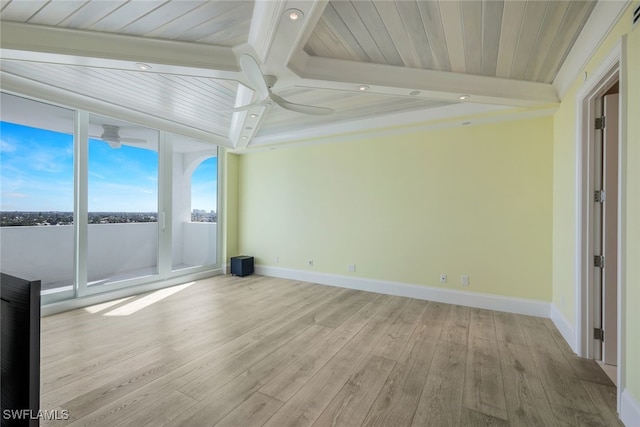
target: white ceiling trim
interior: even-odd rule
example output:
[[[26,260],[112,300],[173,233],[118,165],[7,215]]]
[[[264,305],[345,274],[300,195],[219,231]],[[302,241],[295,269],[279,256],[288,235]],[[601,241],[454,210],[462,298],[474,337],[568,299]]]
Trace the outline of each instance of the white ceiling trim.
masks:
[[[631,4],[631,0],[611,0],[607,1],[598,1],[595,7],[553,81],[553,85],[559,95],[561,100],[573,83],[579,76],[583,69],[604,40],[619,20],[627,8]]]
[[[559,99],[553,86],[549,84],[484,76],[392,66],[383,64],[365,63],[338,59],[309,56],[305,51],[297,52],[291,65],[303,79],[312,79],[315,87],[331,89],[357,91],[356,86],[362,84],[370,85],[370,92],[392,95],[407,95],[410,90],[419,90],[423,92],[418,96],[436,100],[455,102],[460,95],[471,95],[467,102],[528,107],[559,103]]]
[[[63,107],[90,111],[97,114],[157,129],[182,135],[203,141],[231,148],[231,143],[226,137],[204,130],[139,111],[79,94],[70,91],[15,75],[0,71],[0,79],[2,83],[2,91]]]
[[[143,63],[153,66],[148,72],[212,78],[237,79],[241,76],[232,48],[198,43],[153,39],[141,37],[44,26],[3,21],[0,27],[0,38],[2,42],[1,58],[61,64],[140,71],[135,64]]]
[[[477,104],[468,104],[464,110],[470,113],[463,115],[457,114],[462,110],[451,108],[455,106],[447,106],[438,108],[439,112],[436,116],[443,115],[439,119],[453,118],[458,119],[443,122],[439,120],[435,123],[431,122],[421,125],[398,127],[391,129],[373,129],[369,127],[367,131],[338,135],[334,133],[327,135],[320,135],[316,132],[322,127],[315,128],[315,135],[309,135],[305,138],[281,138],[282,134],[276,136],[277,142],[289,143],[282,146],[265,143],[257,145],[252,145],[257,141],[266,141],[257,137],[252,144],[250,151],[230,150],[230,152],[238,154],[246,154],[251,152],[293,147],[352,141],[367,138],[373,138],[404,135],[413,133],[463,127],[465,122],[470,122],[467,126],[473,126],[552,116],[557,111],[557,107],[545,108],[521,111],[516,111],[510,114],[491,115],[476,117],[476,115],[501,110],[499,106],[491,106],[485,105],[485,110]],[[430,112],[436,110],[431,108]]]
[[[329,138],[333,135],[348,133],[368,134],[382,132],[398,132],[398,129],[389,131],[388,128],[412,125],[417,125],[422,122],[449,119],[507,109],[508,107],[502,106],[478,104],[458,104],[434,108],[416,110],[361,119],[329,125],[316,125],[300,130],[269,135],[257,136],[251,142],[250,148],[282,142],[293,142],[315,138]]]

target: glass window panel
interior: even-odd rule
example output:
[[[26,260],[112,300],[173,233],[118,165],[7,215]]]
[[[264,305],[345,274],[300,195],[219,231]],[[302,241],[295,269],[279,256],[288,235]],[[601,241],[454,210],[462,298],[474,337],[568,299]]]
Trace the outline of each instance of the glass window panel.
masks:
[[[156,275],[158,270],[158,131],[140,126],[91,114],[89,126],[88,170],[88,284],[90,288],[114,282]]]
[[[74,113],[70,110],[0,92],[2,119],[0,123],[0,216],[0,263],[4,273],[32,280],[42,280],[42,294],[54,298],[59,295],[73,296],[74,270],[74,243],[73,206],[74,194],[73,175]]]
[[[217,264],[217,234],[218,166],[217,147],[207,143],[173,135],[173,176],[172,237],[172,260],[173,270],[179,270]]]

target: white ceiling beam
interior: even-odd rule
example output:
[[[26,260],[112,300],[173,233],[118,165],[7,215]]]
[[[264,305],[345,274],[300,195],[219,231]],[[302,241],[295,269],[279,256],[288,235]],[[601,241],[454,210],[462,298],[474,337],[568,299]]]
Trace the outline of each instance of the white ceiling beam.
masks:
[[[3,21],[0,27],[0,45],[2,58],[72,65],[128,70],[139,70],[135,63],[144,63],[152,66],[148,72],[226,79],[241,79],[237,62],[232,48],[198,43],[185,42],[97,32]]]
[[[297,81],[295,85],[357,92],[358,86],[364,84],[369,86],[368,92],[392,95],[409,95],[410,91],[420,90],[419,97],[437,100],[459,102],[460,95],[471,95],[465,102],[514,106],[535,106],[560,103],[553,85],[549,84],[492,77],[376,64],[310,56],[303,51],[298,51],[290,64],[302,79]]]
[[[263,63],[265,62],[271,47],[286,5],[286,1],[279,0],[275,1],[256,0],[254,6],[253,13],[248,36],[248,43],[253,49],[259,62]]]
[[[384,120],[380,120],[380,116],[361,119],[345,123],[337,123],[329,125],[315,125],[302,129],[255,137],[251,149],[275,149],[281,144],[288,146],[311,145],[315,144],[351,141],[365,138],[397,136],[410,133],[465,126],[550,116],[557,112],[557,107],[530,109],[504,107],[493,105],[469,104],[463,105],[452,105],[423,110],[416,110],[409,113],[397,113],[384,116]],[[237,153],[243,153],[243,150],[233,150]]]
[[[255,4],[247,44],[233,48],[237,55],[248,53],[254,55],[261,64],[261,70],[265,75],[272,74],[278,76],[278,81],[297,77],[286,66],[296,51],[302,47],[311,34],[329,0],[259,0]],[[237,149],[243,149],[249,144],[255,135],[258,127],[263,120],[268,106],[260,106],[248,113],[234,114],[229,135],[232,142]],[[304,15],[298,20],[292,22],[284,13],[290,9],[296,9]],[[245,105],[254,100],[239,92],[236,99],[236,105]],[[259,118],[251,118],[250,114],[257,114]],[[281,85],[276,82],[275,91]]]

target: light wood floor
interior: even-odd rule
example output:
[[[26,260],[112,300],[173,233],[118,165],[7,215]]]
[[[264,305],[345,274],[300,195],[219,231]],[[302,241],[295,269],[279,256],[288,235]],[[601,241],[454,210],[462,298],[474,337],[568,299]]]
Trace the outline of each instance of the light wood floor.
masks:
[[[570,350],[550,320],[258,276],[239,277],[221,276],[195,283],[172,294],[168,290],[42,318],[42,410],[67,409],[71,420],[41,423],[45,425],[96,426],[289,426],[368,425],[391,426],[615,426],[620,425],[615,411],[616,388],[594,361],[578,358]]]

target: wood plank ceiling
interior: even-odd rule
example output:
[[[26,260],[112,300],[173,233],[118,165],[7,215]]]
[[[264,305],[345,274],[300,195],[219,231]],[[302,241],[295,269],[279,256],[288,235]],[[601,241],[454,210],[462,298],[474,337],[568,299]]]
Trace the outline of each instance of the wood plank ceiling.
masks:
[[[269,2],[215,0],[85,0],[81,1],[23,0],[1,0],[0,20],[19,24],[17,35],[25,28],[51,28],[77,32],[80,49],[83,35],[98,34],[177,42],[202,46],[223,47],[232,58],[248,52],[261,61],[264,70],[279,77],[274,92],[292,102],[333,108],[337,112],[327,116],[312,116],[285,110],[277,106],[263,109],[263,115],[249,124],[248,118],[229,111],[235,104],[249,102],[240,95],[245,78],[237,67],[221,77],[215,69],[207,70],[207,57],[196,67],[191,64],[182,65],[175,51],[166,51],[166,64],[183,66],[167,72],[155,70],[149,73],[79,61],[58,61],[32,54],[25,58],[19,56],[0,59],[0,71],[4,75],[48,85],[205,131],[229,142],[228,146],[235,147],[244,129],[252,129],[245,146],[255,137],[273,136],[308,127],[336,124],[393,113],[435,109],[456,104],[458,95],[447,96],[444,88],[439,96],[430,96],[438,91],[411,91],[400,73],[394,81],[394,70],[431,70],[458,75],[474,75],[548,84],[552,82],[595,6],[596,1],[508,0],[426,0],[322,1],[284,0]],[[341,70],[337,69],[331,78],[313,77],[294,71],[291,65],[301,54],[316,60],[343,60],[342,65],[380,64],[392,67],[386,78],[392,84],[361,94]],[[305,10],[305,20],[297,30],[282,15],[289,6]],[[262,37],[272,37],[260,48],[255,42]],[[381,75],[378,68],[371,68],[371,75]],[[107,58],[131,62],[123,53],[121,58]],[[327,63],[326,70],[332,70],[332,63]],[[529,89],[512,93],[534,92]]]
[[[340,1],[330,1],[304,49],[308,54],[315,56],[433,70],[472,74],[548,83],[552,81],[595,5],[595,1],[498,1],[494,0],[466,1],[443,0],[433,1],[404,0],[400,1]]]

